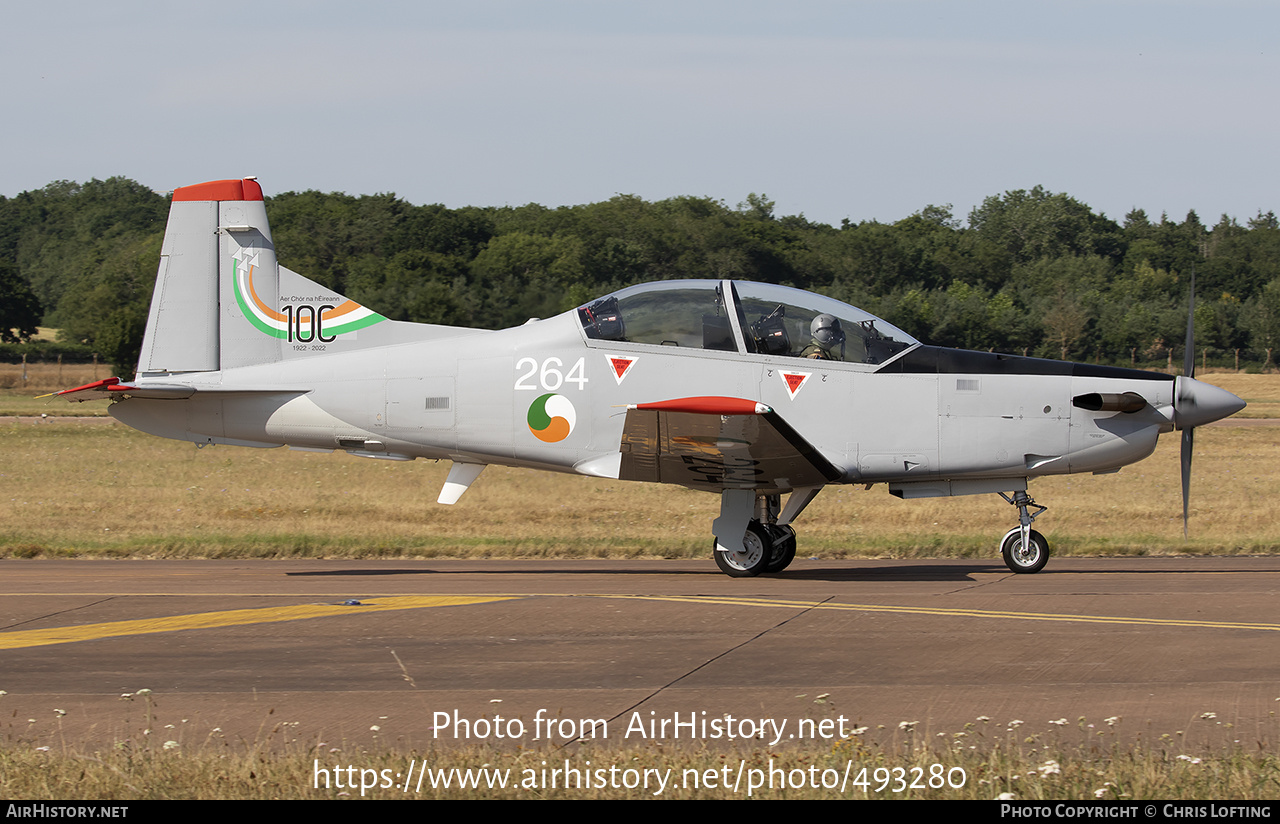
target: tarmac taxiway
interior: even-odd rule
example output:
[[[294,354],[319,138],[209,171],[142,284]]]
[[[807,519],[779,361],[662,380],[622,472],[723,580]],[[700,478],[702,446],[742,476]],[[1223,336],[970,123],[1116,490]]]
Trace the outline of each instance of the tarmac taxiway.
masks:
[[[994,739],[1018,732],[1157,740],[1164,734],[1186,746],[1277,741],[1280,709],[1280,557],[1114,559],[1054,558],[1040,575],[1014,575],[999,561],[799,560],[783,574],[731,580],[708,561],[111,561],[11,560],[0,566],[0,731],[8,741],[108,743],[150,734],[193,747],[218,738],[422,747],[495,741],[503,718],[520,745],[559,744],[583,722],[605,720],[610,742],[643,743],[635,722],[737,718],[787,722],[777,746],[793,742],[802,719],[830,722],[873,738],[966,733]],[[666,737],[714,745],[730,739],[688,726]]]

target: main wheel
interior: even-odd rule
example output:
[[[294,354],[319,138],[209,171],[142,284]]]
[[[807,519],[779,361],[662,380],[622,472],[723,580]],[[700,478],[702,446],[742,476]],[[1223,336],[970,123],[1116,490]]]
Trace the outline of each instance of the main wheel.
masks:
[[[714,553],[716,561],[721,570],[732,577],[754,577],[764,571],[771,557],[772,549],[772,540],[764,526],[754,520],[749,523],[740,547],[734,549],[722,546],[717,540],[714,545]]]
[[[1042,534],[1035,530],[1030,531],[1029,547],[1023,547],[1021,527],[1016,527],[1007,532],[1001,542],[1001,553],[1007,566],[1015,573],[1036,573],[1044,567],[1049,557],[1049,547],[1047,541]]]
[[[772,549],[769,560],[765,566],[764,573],[775,573],[784,570],[795,558],[797,546],[796,534],[794,529],[788,525],[782,526],[775,525],[768,528],[773,540]]]

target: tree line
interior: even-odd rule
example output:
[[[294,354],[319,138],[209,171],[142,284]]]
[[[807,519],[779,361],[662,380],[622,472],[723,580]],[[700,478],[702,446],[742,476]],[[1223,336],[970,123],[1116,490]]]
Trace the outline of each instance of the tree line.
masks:
[[[1242,224],[1226,214],[1209,227],[1192,211],[1179,221],[1133,209],[1118,223],[1068,195],[1037,188],[989,196],[962,221],[949,206],[930,205],[896,222],[818,223],[799,215],[779,216],[767,196],[752,194],[734,207],[712,198],[685,196],[650,202],[630,194],[579,206],[461,207],[415,206],[391,194],[362,196],[304,191],[271,196],[266,203],[281,263],[393,319],[497,329],[556,314],[616,288],[644,281],[679,278],[731,278],[783,284],[826,294],[869,310],[930,344],[1149,367],[1181,361],[1190,274],[1195,272],[1197,355],[1212,363],[1270,368],[1280,329],[1280,223],[1273,212],[1259,213]],[[131,180],[112,178],[81,183],[62,181],[0,201],[0,340],[0,355],[14,356],[40,325],[58,327],[69,346],[96,353],[127,375],[137,362],[168,209],[168,197]]]

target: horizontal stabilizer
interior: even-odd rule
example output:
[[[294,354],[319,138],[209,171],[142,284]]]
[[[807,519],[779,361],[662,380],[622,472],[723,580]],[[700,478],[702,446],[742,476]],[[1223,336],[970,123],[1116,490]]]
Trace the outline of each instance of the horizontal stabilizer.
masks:
[[[39,396],[37,398],[61,397],[71,402],[80,402],[96,400],[129,398],[175,400],[189,398],[197,393],[238,394],[305,394],[311,390],[303,387],[261,386],[248,387],[229,385],[214,385],[197,387],[191,385],[144,382],[124,383],[116,376],[74,388]]]
[[[121,397],[120,393],[132,388],[120,382],[119,377],[110,377],[74,388],[38,396],[36,398],[61,397],[70,402],[80,402],[105,399],[113,397]]]

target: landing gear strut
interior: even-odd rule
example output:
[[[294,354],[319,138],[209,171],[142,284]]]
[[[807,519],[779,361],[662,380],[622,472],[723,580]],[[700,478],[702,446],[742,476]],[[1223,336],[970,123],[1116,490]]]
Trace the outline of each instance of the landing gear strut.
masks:
[[[1012,497],[1000,492],[1001,497],[1018,508],[1020,525],[1008,531],[1001,540],[1000,550],[1005,563],[1013,572],[1029,574],[1039,572],[1047,562],[1049,554],[1049,544],[1041,533],[1030,528],[1033,521],[1048,508],[1037,504],[1025,491],[1016,491]],[[1034,508],[1035,512],[1030,512],[1028,508]]]
[[[777,494],[756,496],[752,490],[726,490],[722,495],[721,517],[714,522],[713,531],[716,535],[714,546],[715,559],[721,570],[732,577],[752,577],[765,572],[772,573],[782,571],[793,561],[796,551],[796,532],[790,525],[777,524],[781,498]],[[745,515],[745,531],[737,542],[732,537],[740,528]]]

